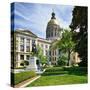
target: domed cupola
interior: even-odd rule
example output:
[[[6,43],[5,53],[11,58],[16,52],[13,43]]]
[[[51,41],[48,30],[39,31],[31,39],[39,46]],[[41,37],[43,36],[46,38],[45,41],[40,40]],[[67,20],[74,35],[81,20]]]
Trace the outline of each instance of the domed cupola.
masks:
[[[47,25],[46,34],[46,38],[47,40],[51,40],[52,41],[60,38],[60,28],[59,23],[56,19],[55,14],[56,13],[52,12],[52,16],[50,20]]]
[[[50,22],[49,20],[48,25],[54,25],[52,24],[56,25],[59,25],[58,21],[56,19],[55,14],[56,13],[52,12],[52,16]]]

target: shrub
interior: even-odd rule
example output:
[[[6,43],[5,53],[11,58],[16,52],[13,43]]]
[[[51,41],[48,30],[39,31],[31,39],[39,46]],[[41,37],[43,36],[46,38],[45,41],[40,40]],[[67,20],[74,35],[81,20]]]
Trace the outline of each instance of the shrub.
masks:
[[[71,71],[83,71],[87,72],[87,68],[85,67],[63,67],[64,70]]]
[[[60,56],[62,57],[59,57],[57,63],[59,64],[57,65],[64,66],[67,64],[67,58],[64,56]]]
[[[11,80],[14,79],[14,82],[12,82],[12,85],[15,85],[23,81],[33,77],[37,75],[36,74],[34,71],[25,71],[27,72],[22,72],[14,74],[15,73],[10,73],[12,74],[10,75],[15,77],[11,78]]]
[[[20,66],[24,66],[24,65],[23,61],[21,64],[20,62]]]
[[[56,75],[65,74],[69,73],[67,71],[63,71],[63,68],[61,67],[53,67],[51,68],[47,68],[45,72],[42,74],[43,76],[46,75]]]
[[[27,61],[22,61],[20,64],[21,66],[25,66],[29,65],[29,62]]]
[[[27,67],[29,64],[29,62],[28,61],[24,61],[24,63]]]
[[[61,67],[54,67],[50,68],[47,68],[45,72],[54,72],[59,71],[63,71],[63,68]]]
[[[70,74],[79,75],[86,75],[87,73],[87,68],[83,67],[54,67],[50,68],[47,68],[45,72],[42,74],[43,76],[46,75],[56,75],[65,74],[69,74],[72,75]]]
[[[66,71],[67,71],[71,74],[76,74],[83,75],[88,73],[87,68],[85,67],[65,67],[63,68],[65,72]]]
[[[43,76],[46,75],[44,76],[53,75],[57,75],[64,74],[68,74],[68,72],[66,71],[58,71],[54,72],[45,72],[41,75]]]

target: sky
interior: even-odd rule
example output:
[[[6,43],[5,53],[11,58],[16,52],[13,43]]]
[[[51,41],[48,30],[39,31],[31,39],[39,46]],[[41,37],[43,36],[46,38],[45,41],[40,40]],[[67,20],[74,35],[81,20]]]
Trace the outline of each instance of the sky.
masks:
[[[61,28],[69,28],[70,22],[71,24],[72,16],[72,11],[74,7],[72,6],[67,5],[63,5],[47,4],[40,4],[32,3],[28,3],[16,2],[18,3],[14,3],[14,10],[11,10],[11,16],[15,15],[14,16],[14,18],[10,20],[13,21],[14,21],[14,30],[19,29],[26,29],[31,31],[38,36],[42,38],[45,38],[46,36],[46,30],[47,24],[51,18],[51,13],[54,11],[56,19],[57,19]]]

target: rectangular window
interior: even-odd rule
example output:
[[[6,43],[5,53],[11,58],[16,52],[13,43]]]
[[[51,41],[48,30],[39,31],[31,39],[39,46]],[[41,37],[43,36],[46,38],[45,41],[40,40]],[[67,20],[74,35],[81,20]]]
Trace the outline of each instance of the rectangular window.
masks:
[[[26,46],[26,52],[30,52],[30,46]]]
[[[49,51],[49,55],[51,56],[51,51]]]
[[[27,39],[26,42],[26,52],[30,52],[30,39]]]
[[[55,51],[55,56],[56,54],[56,49]]]
[[[48,45],[45,45],[45,48],[48,48]]]
[[[24,60],[24,55],[20,55],[20,60]]]
[[[20,39],[20,51],[24,51],[24,38],[22,36]]]
[[[55,31],[55,37],[56,35],[56,29]]]
[[[35,40],[32,40],[32,44],[35,44]]]
[[[53,51],[53,57],[54,55],[54,49]]]
[[[16,42],[16,50],[18,50],[18,42]]]
[[[46,49],[46,57],[48,55],[48,51]]]
[[[28,45],[29,47],[30,43],[30,39],[27,39],[26,41],[26,45]]]
[[[41,44],[42,49],[43,48],[43,44]]]
[[[56,57],[54,57],[54,61],[56,61]]]
[[[26,59],[29,60],[30,58],[29,54],[28,56],[27,54]]]
[[[27,39],[27,43],[31,42],[30,41],[30,39]]]
[[[24,45],[20,45],[20,51],[24,51]]]
[[[24,38],[22,36],[20,39],[21,45],[23,43],[24,45]]]
[[[59,48],[58,53],[60,55],[61,50]]]

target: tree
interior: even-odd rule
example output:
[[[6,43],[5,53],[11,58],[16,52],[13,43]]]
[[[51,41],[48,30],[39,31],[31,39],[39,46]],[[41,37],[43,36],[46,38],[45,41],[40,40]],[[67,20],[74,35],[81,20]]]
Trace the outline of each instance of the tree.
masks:
[[[65,66],[67,62],[67,57],[66,57],[63,55],[59,57],[57,63],[59,64],[57,65],[64,66]]]
[[[46,64],[47,62],[47,57],[43,55],[43,51],[38,45],[37,47],[37,51],[36,56],[41,60],[39,61],[43,64]]]
[[[87,16],[88,8],[87,7],[83,7],[77,6],[75,7],[74,8],[72,13],[73,19],[72,17],[72,22],[70,26],[70,27],[73,33],[73,37],[72,35],[73,40],[76,44],[75,47],[75,51],[79,53],[79,57],[80,57],[82,61],[79,65],[82,66],[87,66],[87,50],[88,46],[87,45],[88,34],[87,27],[88,29],[87,20]],[[78,28],[79,31],[78,32],[76,31]]]
[[[69,66],[69,61],[70,63],[69,59],[70,61],[70,55],[72,51],[74,48],[75,44],[72,40],[72,32],[69,30],[64,30],[62,34],[62,36],[61,40],[56,41],[54,45],[55,48],[60,48],[61,50],[61,51],[69,53],[68,54],[68,61],[67,65]]]

